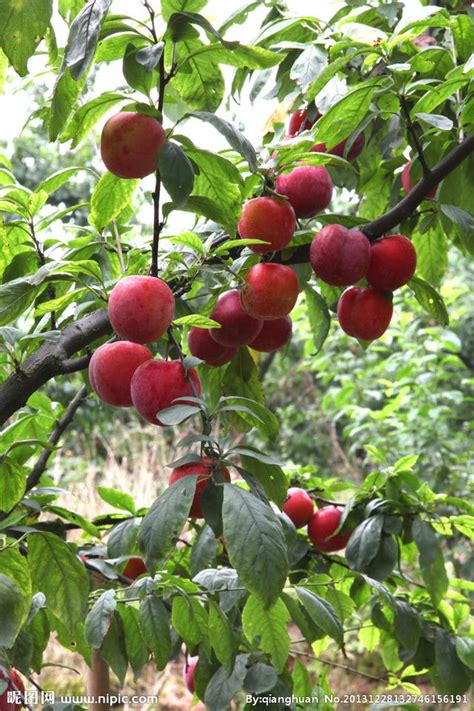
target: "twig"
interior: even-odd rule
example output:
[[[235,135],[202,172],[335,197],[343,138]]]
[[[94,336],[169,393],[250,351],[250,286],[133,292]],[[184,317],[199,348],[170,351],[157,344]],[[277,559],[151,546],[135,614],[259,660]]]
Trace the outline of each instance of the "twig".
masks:
[[[58,421],[48,441],[54,447],[59,441],[63,433],[71,423],[77,410],[87,396],[88,392],[87,387],[83,386],[77,393],[68,406],[64,414]],[[29,491],[36,486],[42,474],[46,468],[50,457],[52,453],[52,449],[44,449],[40,455],[27,480],[26,490]]]
[[[151,276],[158,277],[158,271],[159,241],[163,223],[160,217],[160,205],[161,179],[159,166],[156,171],[156,176],[155,189],[153,193],[153,229],[152,252],[150,272]],[[164,102],[164,95],[166,83],[166,77],[164,65],[164,53],[160,58],[159,65],[158,110],[162,113]]]
[[[429,176],[430,172],[431,172],[424,155],[423,148],[417,134],[415,126],[411,119],[408,103],[404,95],[400,94],[399,97],[401,108],[405,118],[408,132],[411,137],[417,153],[423,172],[423,176]]]
[[[335,662],[316,656],[305,652],[295,651],[290,653],[293,656],[304,656],[313,660],[318,661],[326,665],[342,669],[348,672],[360,675],[371,680],[376,681],[382,682],[386,684],[389,680],[386,678],[377,676],[364,672],[352,667],[348,666]]]

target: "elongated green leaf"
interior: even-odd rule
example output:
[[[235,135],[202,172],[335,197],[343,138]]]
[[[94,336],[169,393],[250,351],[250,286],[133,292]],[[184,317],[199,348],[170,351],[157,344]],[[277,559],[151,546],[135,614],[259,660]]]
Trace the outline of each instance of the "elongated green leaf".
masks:
[[[110,667],[117,677],[121,686],[123,686],[128,666],[128,662],[125,644],[125,637],[122,623],[120,617],[116,614],[112,620],[112,623],[101,647],[101,656]]]
[[[102,23],[113,0],[90,0],[83,9],[82,11],[77,14],[72,24],[65,51],[64,60],[64,67],[69,69],[74,80],[78,80],[86,71],[93,57],[99,37]]]
[[[471,682],[469,671],[459,658],[456,652],[456,638],[438,626],[435,633],[435,654],[436,666],[434,672],[435,679],[439,682],[436,684],[438,691],[442,694],[462,694],[469,689]]]
[[[291,68],[290,74],[290,78],[294,80],[299,86],[303,94],[309,86],[314,80],[323,70],[327,63],[327,55],[318,45],[311,44],[301,52]]]
[[[28,60],[34,53],[37,46],[46,33],[52,13],[52,0],[31,0],[27,2],[15,0],[3,0],[0,4],[0,46],[19,75],[25,77],[28,71],[27,64]]]
[[[173,483],[154,503],[144,518],[141,528],[139,538],[140,547],[144,553],[147,569],[153,569],[159,561],[164,559],[174,546],[185,523],[189,513],[195,492],[197,475],[189,475]]]
[[[0,626],[0,646],[10,647],[14,642],[22,626],[27,621],[32,599],[32,587],[30,574],[26,559],[21,554],[17,548],[7,548],[0,552],[0,618],[3,622]]]
[[[148,660],[149,653],[144,641],[139,622],[139,610],[131,605],[126,605],[122,604],[118,606],[118,610],[123,626],[125,638],[125,647],[127,656],[134,673],[135,679],[138,679],[144,666]]]
[[[328,635],[334,639],[341,646],[343,642],[343,629],[342,624],[337,615],[333,607],[327,601],[302,587],[296,586],[297,593],[306,611],[314,622]]]
[[[133,514],[135,513],[135,506],[133,498],[128,493],[107,487],[99,486],[97,489],[98,494],[104,501],[112,506],[129,512]]]
[[[360,86],[352,90],[336,103],[317,121],[315,135],[318,142],[325,142],[329,150],[338,143],[352,134],[354,130],[365,118],[368,112],[372,99],[374,93],[377,87],[372,81],[371,83]]]
[[[85,620],[85,636],[88,644],[95,648],[100,648],[105,637],[109,629],[117,604],[114,590],[107,590],[97,600],[92,607]]]
[[[208,639],[208,626],[209,622],[207,612],[201,604],[196,598],[178,596],[173,599],[172,610],[172,623],[174,628],[187,644],[188,646],[192,647]]]
[[[152,594],[147,594],[143,599],[140,604],[139,618],[142,635],[153,654],[158,668],[160,670],[164,669],[168,663],[171,650],[171,644],[169,615],[163,603],[159,598]]]
[[[286,663],[290,648],[290,641],[287,624],[289,619],[289,613],[282,600],[277,600],[271,608],[265,609],[260,599],[251,594],[246,603],[242,615],[242,622],[244,634],[251,643],[259,637],[258,647],[271,656],[272,662],[276,669],[281,673]]]
[[[242,452],[241,459],[243,468],[257,478],[269,499],[273,501],[281,508],[287,496],[288,481],[281,467],[274,463],[269,463],[258,459],[257,455],[251,456]]]
[[[414,106],[411,111],[411,115],[415,118],[417,114],[421,113],[432,114],[434,109],[438,107],[465,85],[469,80],[469,76],[451,79],[436,86],[436,92],[432,89],[425,93]]]
[[[322,70],[310,84],[306,93],[306,98],[308,102],[313,101],[317,95],[336,74],[347,66],[350,61],[356,56],[365,53],[369,53],[374,51],[373,47],[368,47],[366,48],[361,48],[337,59],[322,69]]]
[[[449,316],[443,300],[441,296],[432,286],[422,279],[418,277],[413,277],[408,283],[409,288],[412,290],[417,300],[427,313],[439,324],[445,326],[449,324]]]
[[[313,289],[309,286],[305,286],[304,290],[308,311],[308,315],[309,321],[313,335],[313,339],[315,347],[315,353],[319,352],[329,332],[330,326],[330,313],[326,301]]]
[[[85,568],[66,542],[53,534],[41,532],[30,535],[28,541],[28,559],[35,588],[45,594],[48,607],[68,629],[75,630],[77,624],[83,620],[86,613],[89,588],[89,581]]]
[[[255,172],[257,168],[257,158],[255,150],[249,140],[231,123],[226,120],[221,118],[210,112],[201,112],[195,111],[187,114],[210,124],[220,132],[226,139],[230,145],[246,159],[252,172]]]
[[[75,81],[71,75],[70,70],[66,68],[63,73],[59,75],[54,88],[49,117],[49,137],[50,141],[56,140],[65,127],[78,98],[81,94],[84,87],[87,76],[85,73],[79,80]]]
[[[51,265],[46,265],[38,270],[35,274],[13,280],[0,285],[0,326],[7,325],[23,314],[26,309],[31,305],[41,286],[51,272]]]
[[[422,575],[431,597],[434,605],[437,607],[443,598],[448,586],[448,580],[445,568],[443,554],[436,534],[431,526],[427,523],[417,518],[413,523],[412,529],[413,537],[419,551],[419,562]]]
[[[10,457],[6,457],[0,456],[1,477],[0,490],[0,511],[8,512],[21,500],[25,492],[26,486],[26,473],[23,467]]]
[[[285,54],[280,54],[262,47],[237,44],[230,50],[218,44],[205,45],[203,52],[208,60],[219,64],[223,64],[241,68],[254,69],[268,69],[278,64],[284,60]]]
[[[173,201],[179,207],[183,206],[193,189],[194,181],[194,170],[193,165],[180,146],[175,143],[169,141],[160,149],[159,156],[160,173],[163,184]]]
[[[133,196],[139,184],[139,180],[130,179],[126,180],[119,178],[111,173],[107,172],[100,179],[93,192],[91,198],[91,211],[89,220],[91,225],[99,231],[103,230],[110,223],[131,203]]]
[[[351,566],[356,570],[364,572],[375,557],[379,549],[383,525],[383,516],[379,515],[375,515],[365,520],[353,531],[346,549],[346,557]]]
[[[161,0],[161,12],[164,20],[168,21],[173,13],[180,12],[186,10],[189,12],[199,12],[206,4],[206,0]]]
[[[288,569],[287,555],[283,532],[280,522],[270,507],[245,490],[231,484],[225,484],[224,489],[223,518],[224,526],[224,535],[230,559],[244,585],[268,608],[275,602],[284,586]]]
[[[417,253],[417,271],[421,277],[434,286],[439,286],[442,278],[447,267],[448,249],[448,243],[441,223],[437,222],[435,226],[422,234],[416,233],[413,238],[413,244]]]
[[[215,61],[208,57],[206,53],[199,53],[189,59],[186,64],[190,71],[179,71],[173,80],[172,85],[178,92],[183,101],[193,109],[214,112],[219,106],[223,97],[225,85],[222,73]],[[205,46],[198,38],[189,37],[178,44],[178,62]]]
[[[229,671],[233,669],[235,657],[235,643],[231,625],[226,615],[214,601],[210,601],[209,608],[209,634],[212,646],[217,658]]]
[[[223,667],[219,668],[214,674],[207,685],[205,691],[205,703],[207,711],[227,711],[231,701],[238,692],[242,689],[246,673],[246,666],[249,655],[243,654],[239,654],[236,659],[233,671],[230,673]]]
[[[79,108],[73,115],[65,127],[60,137],[61,142],[72,140],[71,147],[75,147],[86,137],[87,137],[96,124],[98,120],[114,106],[118,103],[127,100],[127,97],[121,94],[112,92],[106,92],[92,99]]]

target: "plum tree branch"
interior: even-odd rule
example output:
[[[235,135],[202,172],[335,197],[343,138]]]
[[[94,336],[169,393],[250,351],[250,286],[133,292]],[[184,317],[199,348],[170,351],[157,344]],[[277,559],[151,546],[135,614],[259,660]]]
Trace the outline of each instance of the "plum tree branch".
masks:
[[[72,360],[71,356],[86,348],[94,341],[110,333],[111,328],[106,310],[101,309],[67,326],[57,342],[46,342],[18,369],[8,377],[4,383],[0,385],[0,425],[25,404],[29,397],[52,378],[58,375],[75,372],[86,367],[90,356],[86,355]],[[396,206],[383,215],[360,228],[370,240],[375,240],[388,232],[413,213],[433,187],[443,180],[474,152],[474,134],[471,134],[447,154]],[[295,248],[287,258],[280,251],[272,257],[272,261],[288,264],[295,264],[309,262],[309,244]],[[188,288],[187,284],[177,282],[173,291],[182,296]]]
[[[406,121],[407,129],[408,133],[412,140],[418,156],[423,172],[424,177],[430,175],[430,169],[425,158],[423,148],[420,141],[414,124],[411,119],[409,106],[405,96],[401,94],[399,97],[401,109]]]

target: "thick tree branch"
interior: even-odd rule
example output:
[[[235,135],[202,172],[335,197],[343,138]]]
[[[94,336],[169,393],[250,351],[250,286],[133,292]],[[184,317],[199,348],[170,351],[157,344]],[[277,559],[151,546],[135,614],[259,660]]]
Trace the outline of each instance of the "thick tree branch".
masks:
[[[63,433],[71,423],[77,411],[81,404],[87,396],[88,391],[86,386],[83,386],[71,401],[62,417],[58,421],[47,442],[54,447],[57,445]],[[40,455],[27,480],[26,491],[29,491],[36,486],[42,474],[45,470],[52,452],[50,449],[44,449]]]
[[[67,326],[58,341],[54,342],[47,341],[17,370],[9,376],[5,382],[0,386],[0,425],[4,423],[12,414],[25,405],[29,397],[53,377],[66,373],[74,372],[86,365],[86,358],[82,359],[70,360],[71,356],[88,346],[93,342],[111,332],[111,328],[106,309],[101,309]]]

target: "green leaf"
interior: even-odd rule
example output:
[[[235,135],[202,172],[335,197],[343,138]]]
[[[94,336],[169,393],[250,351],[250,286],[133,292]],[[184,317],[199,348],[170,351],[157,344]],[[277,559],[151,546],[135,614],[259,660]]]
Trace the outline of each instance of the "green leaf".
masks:
[[[311,44],[299,54],[290,71],[290,78],[296,82],[303,93],[307,90],[314,78],[319,76],[327,64],[327,54],[321,47],[314,44]]]
[[[84,517],[77,513],[58,506],[49,506],[48,509],[51,513],[54,513],[81,528],[91,536],[100,538],[101,534],[100,530]]]
[[[125,647],[127,656],[134,673],[135,681],[140,677],[143,667],[147,663],[149,655],[148,650],[144,642],[139,622],[139,611],[131,605],[124,604],[120,604],[117,609],[122,622],[125,638]]]
[[[435,127],[441,130],[450,131],[453,126],[453,121],[447,117],[437,114],[417,113],[416,117],[420,119],[426,123]]]
[[[412,117],[416,117],[419,113],[431,114],[433,110],[442,104],[466,84],[469,82],[469,76],[459,78],[455,78],[436,85],[436,91],[432,88],[428,91],[419,99],[410,112]]]
[[[139,180],[131,179],[121,179],[109,172],[105,172],[98,182],[91,196],[91,211],[89,219],[91,225],[99,231],[101,231],[117,217],[131,202],[134,194],[139,184]]]
[[[0,44],[10,63],[20,76],[26,76],[28,72],[27,61],[34,53],[39,43],[46,33],[52,13],[52,0],[28,0],[28,2],[15,0],[3,0],[0,4]]]
[[[108,487],[98,486],[97,491],[100,497],[107,503],[116,508],[124,510],[134,514],[136,510],[133,498],[127,493]]]
[[[26,560],[15,546],[0,551],[0,618],[3,622],[0,626],[0,646],[11,647],[15,640],[22,626],[27,620],[32,598],[32,587],[30,574]]]
[[[456,651],[459,658],[469,669],[474,670],[474,639],[467,637],[456,637]]]
[[[471,680],[468,670],[460,660],[456,652],[456,638],[438,626],[435,632],[435,657],[436,665],[433,674],[438,691],[443,694],[462,694],[469,689]]]
[[[173,405],[158,412],[160,421],[164,425],[170,426],[179,424],[183,422],[193,415],[200,412],[200,408],[192,405]]]
[[[202,51],[209,61],[241,68],[252,69],[268,69],[283,61],[286,54],[280,54],[258,46],[249,46],[236,43],[230,50],[216,43],[215,44],[205,45]]]
[[[474,51],[474,29],[471,15],[463,13],[452,18],[451,28],[456,52],[459,62],[467,62]]]
[[[441,223],[437,221],[433,228],[430,229],[423,234],[415,233],[413,240],[413,246],[415,247],[417,255],[417,271],[426,281],[435,286],[439,286],[441,280],[447,267],[448,255],[448,243],[443,229]]]
[[[73,115],[68,122],[60,136],[61,143],[72,139],[71,147],[74,148],[85,138],[89,135],[99,119],[118,103],[125,101],[128,98],[122,94],[111,92],[106,92],[92,99],[80,107]]]
[[[374,47],[361,48],[337,59],[322,69],[322,70],[311,83],[306,93],[306,100],[309,102],[313,101],[317,95],[336,74],[347,67],[349,63],[355,56],[366,53],[370,53],[374,51]]]
[[[419,551],[419,564],[423,578],[434,605],[438,607],[444,596],[448,588],[448,580],[445,568],[443,554],[437,537],[432,527],[427,523],[417,518],[413,523],[412,530],[413,538]]]
[[[416,611],[410,605],[403,601],[397,599],[395,607],[395,622],[394,629],[396,638],[405,649],[414,649],[419,642],[421,631],[420,619]]]
[[[76,15],[71,27],[65,51],[63,66],[69,69],[74,80],[80,79],[85,73],[94,55],[100,32],[102,23],[106,15],[111,4],[112,0],[90,0],[83,9],[83,10]]]
[[[212,646],[217,658],[223,666],[230,671],[233,669],[235,658],[235,647],[234,638],[231,625],[226,615],[216,603],[212,599],[209,604],[209,634]]]
[[[65,127],[76,102],[84,87],[86,79],[86,74],[83,75],[80,80],[76,81],[72,78],[70,71],[67,68],[58,78],[55,85],[49,115],[49,137],[50,141],[56,140]]]
[[[78,167],[71,167],[60,170],[51,175],[40,183],[36,188],[36,192],[44,191],[49,194],[53,193],[61,187],[72,178],[76,176],[78,172],[83,170],[94,174],[94,171],[85,167],[76,166]]]
[[[206,317],[200,314],[192,314],[178,318],[173,321],[173,325],[178,326],[185,326],[203,328],[221,328],[221,324],[208,317]]]
[[[230,161],[217,154],[194,148],[186,147],[186,155],[199,167],[199,174],[195,176],[193,195],[203,197],[212,201],[217,221],[224,226],[228,227],[230,232],[235,232],[237,222],[240,216],[242,200],[241,186],[242,180],[239,171]],[[203,209],[203,214],[207,214]]]
[[[148,569],[154,568],[159,561],[163,560],[174,547],[189,514],[196,487],[197,476],[189,475],[175,482],[165,490],[163,494],[157,498],[144,518],[139,535],[139,543],[145,557],[145,561]]]
[[[226,120],[221,118],[210,112],[196,112],[189,112],[186,116],[191,116],[212,125],[215,128],[223,135],[231,146],[246,159],[252,172],[257,171],[257,158],[255,150],[249,140],[231,123]]]
[[[237,656],[234,668],[231,674],[223,667],[219,668],[214,674],[208,683],[206,687],[204,699],[207,711],[227,711],[231,701],[235,696],[242,689],[247,670],[246,667],[248,656],[244,653]]]
[[[439,324],[443,326],[447,326],[449,322],[449,316],[443,300],[441,296],[432,286],[422,279],[418,277],[413,277],[408,283],[408,287],[412,290],[417,300],[427,313]]]
[[[186,10],[189,12],[197,12],[203,8],[206,4],[208,0],[161,0],[161,12],[164,20],[168,21],[172,14]]]
[[[333,607],[327,601],[302,587],[296,586],[295,588],[302,604],[306,612],[315,623],[319,627],[328,635],[337,642],[340,647],[343,643],[343,627]]]
[[[345,552],[346,558],[353,569],[363,572],[365,572],[379,550],[383,525],[383,516],[379,515],[375,515],[362,522],[352,533]]]
[[[253,694],[263,694],[264,692],[272,690],[278,682],[278,676],[276,670],[272,667],[266,664],[259,662],[257,662],[248,669],[244,682],[244,690]]]
[[[139,49],[136,55],[136,60],[142,65],[143,65],[148,72],[152,72],[152,70],[157,68],[163,52],[164,46],[164,42],[159,42],[151,46]]]
[[[191,57],[185,64],[190,71],[179,71],[172,81],[172,85],[178,92],[182,100],[193,109],[213,112],[220,106],[223,97],[225,86],[223,75],[217,63],[208,57],[205,52]],[[178,46],[178,63],[188,56],[206,46],[197,37],[190,37],[180,42]]]
[[[96,649],[100,648],[111,624],[117,605],[114,590],[106,590],[98,599],[92,607],[86,618],[84,631],[87,643]]]
[[[309,286],[305,286],[304,290],[308,312],[308,316],[313,338],[315,349],[315,355],[319,352],[329,332],[330,326],[330,313],[326,301],[313,289]]]
[[[344,97],[332,106],[317,122],[314,134],[318,142],[325,142],[329,150],[338,143],[352,134],[354,130],[365,118],[369,110],[373,95],[378,86],[371,82],[356,88],[347,93]]]
[[[274,463],[269,463],[258,459],[257,454],[250,456],[249,454],[241,453],[241,460],[243,468],[258,479],[269,499],[275,502],[281,508],[287,496],[288,482],[287,478],[281,467]]]
[[[474,215],[454,205],[441,204],[440,207],[441,211],[453,222],[459,226],[464,231],[468,233],[474,233]]]
[[[141,518],[133,518],[122,522],[112,528],[107,544],[107,550],[108,556],[114,558],[126,555],[131,555],[137,551],[137,543],[139,530],[142,520]]]
[[[86,614],[89,589],[89,579],[84,567],[69,545],[54,534],[41,532],[30,535],[28,539],[28,559],[35,588],[45,594],[48,606],[53,613],[69,630],[74,631],[77,624],[84,620]]]
[[[24,313],[32,303],[39,290],[40,287],[50,274],[51,269],[51,265],[45,265],[39,269],[35,274],[13,280],[0,285],[0,326],[8,325]]]
[[[141,49],[135,47],[134,43],[129,43],[124,54],[122,68],[124,76],[129,86],[149,97],[151,91],[157,83],[157,73],[148,71],[144,65],[138,59]]]
[[[23,498],[26,488],[26,472],[24,468],[13,459],[9,457],[0,456],[1,474],[2,477],[0,489],[0,511],[8,512],[15,507],[18,502]]]
[[[260,598],[250,595],[245,605],[242,614],[242,623],[244,634],[252,644],[255,638],[259,638],[258,647],[271,656],[272,662],[278,672],[282,672],[286,664],[290,648],[290,641],[287,624],[289,619],[289,614],[284,603],[278,599],[272,607],[265,609]]]
[[[169,621],[169,616],[163,601],[153,594],[147,594],[140,603],[139,617],[140,625],[143,637],[154,656],[158,670],[163,670],[168,663],[171,651],[171,641]]]
[[[168,140],[161,148],[159,152],[159,160],[160,174],[164,187],[177,207],[182,207],[193,190],[194,180],[194,170],[193,165],[180,146]]]
[[[208,638],[208,616],[205,609],[196,598],[178,596],[173,599],[172,610],[172,624],[174,628],[183,639],[189,647],[193,647]]]
[[[117,677],[121,686],[123,686],[128,666],[128,661],[126,652],[124,630],[120,619],[117,615],[112,619],[112,623],[101,647],[101,657],[110,667]]]
[[[275,602],[284,586],[288,569],[287,555],[283,531],[279,519],[268,505],[264,504],[252,494],[232,484],[225,484],[224,489],[223,518],[224,526],[224,535],[230,560],[246,588],[258,598],[267,609]]]

